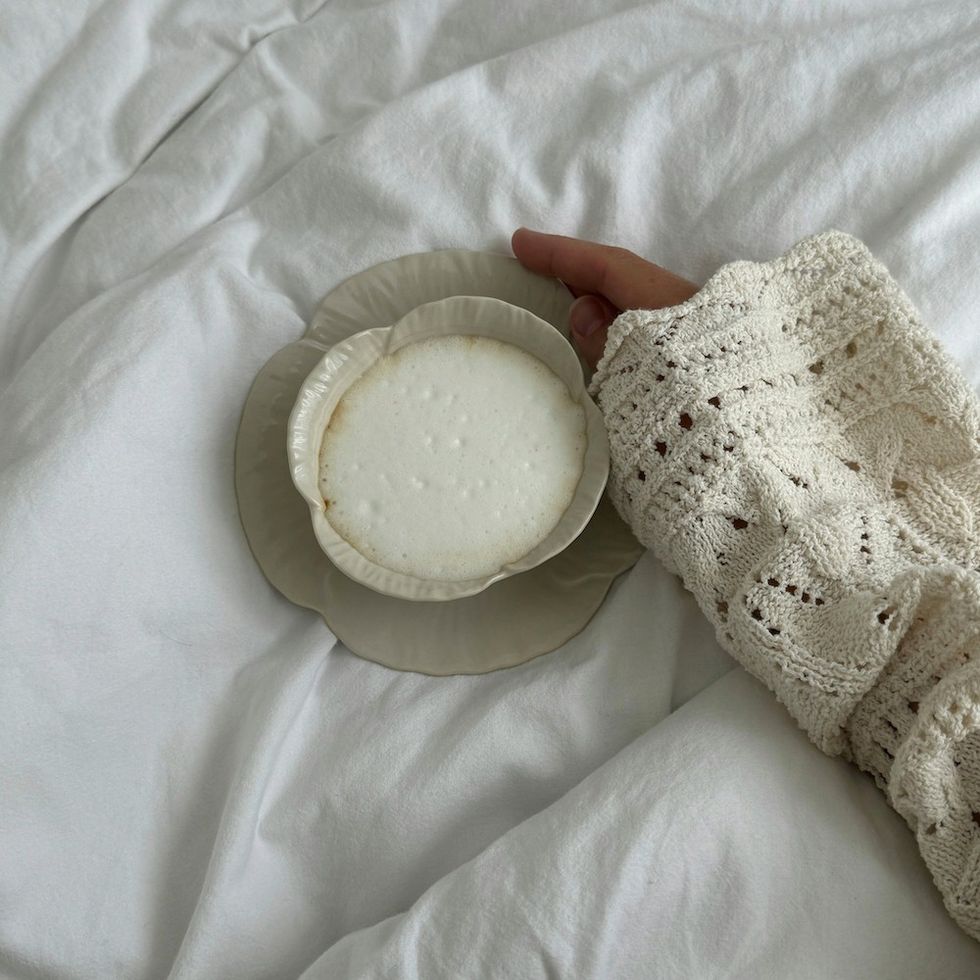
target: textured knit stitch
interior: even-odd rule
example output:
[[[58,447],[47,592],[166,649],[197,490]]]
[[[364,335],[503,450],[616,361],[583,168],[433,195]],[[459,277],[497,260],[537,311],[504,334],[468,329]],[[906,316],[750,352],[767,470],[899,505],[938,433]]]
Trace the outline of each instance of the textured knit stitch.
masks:
[[[714,625],[721,644],[774,692],[821,750],[850,758],[873,776],[909,824],[951,914],[968,933],[980,939],[980,413],[976,397],[890,276],[859,241],[837,231],[804,240],[778,261],[725,265],[692,300],[670,309],[626,312],[615,321],[592,384],[607,421],[613,460],[609,494],[640,540],[679,575]]]

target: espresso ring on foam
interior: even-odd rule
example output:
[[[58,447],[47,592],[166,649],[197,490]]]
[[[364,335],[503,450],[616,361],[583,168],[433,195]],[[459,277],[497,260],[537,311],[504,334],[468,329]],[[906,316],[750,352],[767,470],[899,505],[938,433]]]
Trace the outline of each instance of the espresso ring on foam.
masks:
[[[327,506],[327,518],[338,533],[369,559],[392,570],[432,580],[457,581],[489,574],[528,553],[553,530],[573,497],[582,472],[586,440],[585,414],[562,381],[538,358],[508,343],[485,337],[450,335],[412,343],[378,361],[348,389],[334,410],[324,434],[319,460],[319,487]]]

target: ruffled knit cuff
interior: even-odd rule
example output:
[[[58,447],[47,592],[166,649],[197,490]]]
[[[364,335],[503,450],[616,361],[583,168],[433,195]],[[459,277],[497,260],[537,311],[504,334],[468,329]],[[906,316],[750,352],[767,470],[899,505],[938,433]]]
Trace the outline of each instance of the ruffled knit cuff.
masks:
[[[977,399],[883,266],[856,240],[837,231],[806,239],[774,262],[725,265],[690,301],[667,310],[625,312],[614,324],[591,386],[605,415],[612,453],[610,497],[640,539],[683,578],[729,651],[774,691],[821,749],[852,758],[875,777],[918,833],[922,849],[955,917],[976,935],[980,920],[966,915],[980,888],[980,621],[980,420]]]

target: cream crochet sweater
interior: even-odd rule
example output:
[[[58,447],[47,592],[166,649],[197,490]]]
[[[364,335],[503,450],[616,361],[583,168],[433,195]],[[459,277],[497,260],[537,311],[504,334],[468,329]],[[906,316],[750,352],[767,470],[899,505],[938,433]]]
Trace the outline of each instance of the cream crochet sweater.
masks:
[[[971,935],[980,939],[980,412],[977,399],[888,273],[860,242],[840,232],[805,239],[783,257],[768,263],[735,262],[722,268],[692,300],[670,309],[626,312],[615,321],[592,384],[609,429],[613,462],[609,493],[637,536],[680,576],[714,625],[721,644],[775,693],[822,751],[847,757],[871,774],[909,824],[952,916]]]

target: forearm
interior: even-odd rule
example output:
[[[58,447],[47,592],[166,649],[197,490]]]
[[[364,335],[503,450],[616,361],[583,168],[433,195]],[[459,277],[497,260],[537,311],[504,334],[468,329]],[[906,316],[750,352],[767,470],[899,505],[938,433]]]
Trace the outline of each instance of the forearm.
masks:
[[[615,323],[592,385],[606,417],[613,457],[609,493],[640,539],[680,574],[716,627],[721,643],[776,693],[823,751],[847,755],[872,772],[919,834],[920,844],[953,913],[965,926],[964,894],[958,882],[972,855],[975,806],[952,758],[980,723],[980,688],[968,659],[980,650],[980,415],[975,397],[882,266],[855,239],[834,233],[806,240],[776,262],[726,265],[692,300],[667,310],[626,312]]]

